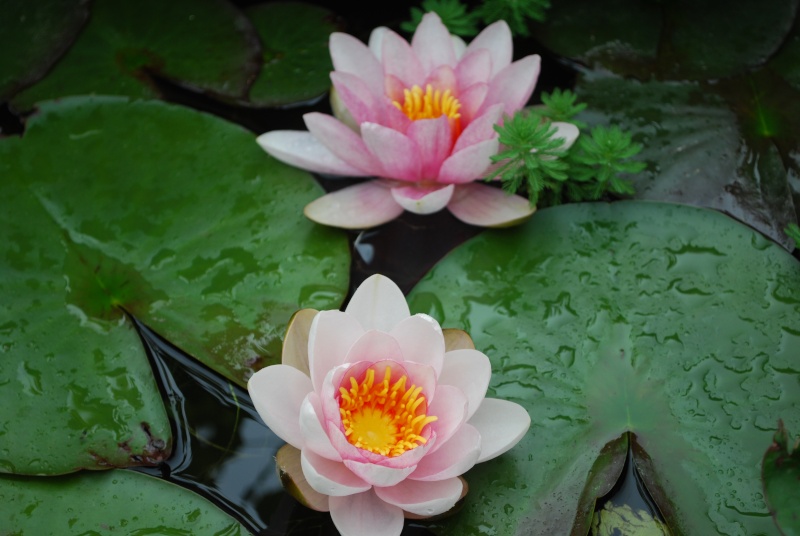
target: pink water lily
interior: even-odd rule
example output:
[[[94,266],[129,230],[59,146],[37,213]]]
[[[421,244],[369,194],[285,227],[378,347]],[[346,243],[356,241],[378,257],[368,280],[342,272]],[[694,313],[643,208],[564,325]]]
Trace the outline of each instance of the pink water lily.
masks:
[[[343,535],[399,535],[406,515],[433,516],[450,510],[462,495],[463,483],[459,476],[477,463],[497,457],[517,443],[530,427],[530,416],[518,403],[485,397],[492,369],[487,357],[472,347],[470,338],[457,330],[445,334],[435,319],[423,314],[412,315],[399,288],[387,278],[376,274],[365,281],[356,291],[344,312],[303,310],[292,320],[284,342],[283,364],[266,367],[253,375],[247,386],[259,415],[276,434],[300,451],[301,478],[324,499],[318,509],[329,510],[336,526]]]
[[[526,199],[477,182],[488,174],[492,158],[499,150],[495,124],[524,107],[532,93],[540,71],[540,57],[533,54],[512,63],[512,39],[508,25],[501,20],[485,28],[468,46],[459,38],[450,35],[436,13],[425,14],[410,43],[383,26],[372,31],[368,46],[348,34],[335,33],[330,36],[330,50],[335,70],[332,74],[334,111],[339,119],[318,112],[303,115],[308,131],[270,131],[256,140],[271,155],[287,163],[318,173],[356,177],[373,176],[378,178],[328,194],[305,207],[306,216],[319,223],[346,228],[368,228],[392,220],[405,210],[424,215],[446,208],[463,222],[483,226],[504,226],[522,221],[535,211]],[[569,147],[579,132],[569,123],[556,123],[557,135]]]

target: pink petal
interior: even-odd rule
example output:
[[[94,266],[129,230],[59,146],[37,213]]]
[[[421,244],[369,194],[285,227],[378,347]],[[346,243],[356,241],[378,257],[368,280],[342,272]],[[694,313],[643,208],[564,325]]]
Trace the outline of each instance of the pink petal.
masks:
[[[331,517],[336,527],[342,536],[400,536],[403,528],[404,518],[401,508],[389,504],[378,498],[372,490],[345,497],[331,497],[329,501]]]
[[[282,439],[296,448],[302,449],[304,442],[299,420],[300,416],[300,409],[304,399],[312,389],[311,379],[295,368],[287,365],[273,365],[257,371],[249,380],[247,387],[255,408],[267,426]]]
[[[383,56],[382,51],[383,41],[385,34],[390,29],[384,26],[374,28],[369,36],[368,47],[373,54],[380,62]],[[381,72],[383,72],[383,67],[381,67]]]
[[[458,219],[468,224],[487,227],[503,227],[517,224],[522,222],[535,212],[535,207],[532,207],[527,199],[516,195],[511,195],[498,188],[473,183],[458,186],[448,206],[448,210]]]
[[[435,89],[441,90],[444,94],[445,90],[450,90],[453,95],[457,97],[458,87],[455,73],[452,67],[448,65],[440,65],[431,72],[426,79],[423,87],[425,87],[429,84]]]
[[[563,150],[569,149],[577,139],[580,134],[578,127],[571,123],[563,122],[553,122],[552,126],[556,127],[556,132],[552,137],[553,139],[560,138],[564,140],[564,142],[561,148]]]
[[[381,457],[368,451],[359,449],[350,443],[342,430],[332,422],[328,422],[328,433],[334,447],[341,456],[343,460],[348,460],[369,463],[374,463],[379,462]]]
[[[439,419],[429,425],[436,436],[436,442],[431,449],[431,453],[442,447],[453,436],[466,420],[468,405],[468,401],[465,395],[456,387],[449,385],[437,385],[436,396],[428,408],[427,415],[436,415]]]
[[[425,314],[417,314],[403,320],[392,329],[391,334],[399,344],[405,360],[431,366],[438,378],[442,370],[445,353],[444,337],[439,323],[431,317]]]
[[[391,189],[392,195],[395,201],[406,210],[418,214],[430,214],[438,211],[447,206],[452,196],[454,189],[453,184],[447,186],[433,189],[429,189],[410,186],[400,187]]]
[[[490,53],[492,67],[491,76],[494,76],[511,63],[513,52],[513,46],[511,32],[506,22],[502,20],[500,20],[485,28],[476,38],[471,41],[464,54],[465,57],[469,54],[476,50],[485,49]]]
[[[364,229],[374,227],[392,220],[403,212],[403,208],[395,202],[390,190],[390,186],[379,180],[373,180],[345,188],[328,194],[308,204],[304,209],[305,216],[320,224],[349,229]]]
[[[385,119],[382,112],[381,101],[382,95],[377,96],[371,92],[369,88],[360,78],[348,73],[334,71],[330,76],[338,97],[357,125],[367,122],[383,123]]]
[[[415,84],[419,85],[425,78],[426,73],[416,55],[407,41],[391,30],[387,29],[384,33],[381,48],[382,58],[381,62],[383,66],[385,74],[391,74],[396,76],[404,83],[405,87],[411,88]]]
[[[374,491],[379,498],[402,509],[411,513],[423,516],[431,516],[443,513],[452,508],[461,496],[463,485],[459,478],[451,478],[443,480],[428,482],[409,480],[404,481],[392,487],[376,487]]]
[[[459,61],[455,69],[455,73],[459,90],[463,90],[477,83],[489,83],[492,69],[491,53],[485,49],[478,49],[471,52]]]
[[[301,466],[305,477],[309,485],[317,492],[331,496],[346,496],[370,490],[371,486],[351,472],[342,462],[335,462],[322,457],[307,449],[303,449],[301,453]]]
[[[385,173],[382,177],[408,181],[417,181],[421,179],[421,162],[416,156],[420,150],[416,144],[408,137],[402,133],[390,128],[374,123],[367,122],[361,125],[362,138],[371,152],[379,161]]]
[[[373,329],[367,331],[353,344],[348,353],[345,362],[350,363],[355,363],[361,361],[367,361],[378,364],[378,362],[388,361],[396,361],[402,363],[403,359],[403,355],[400,346],[394,337],[385,332]]]
[[[339,453],[333,446],[322,424],[322,419],[323,415],[321,406],[320,397],[314,392],[308,394],[300,409],[300,425],[304,440],[304,447],[312,450],[319,455],[331,460],[340,462],[342,459]]]
[[[444,161],[440,170],[438,182],[461,184],[470,182],[483,177],[491,162],[491,156],[497,154],[499,146],[498,139],[492,138],[469,146],[453,154]]]
[[[431,404],[437,391],[436,374],[432,366],[425,364],[416,363],[412,361],[407,361],[402,363],[409,380],[406,385],[409,387],[414,386],[423,388],[421,392],[426,398],[428,405],[428,414],[431,414],[430,410]]]
[[[476,116],[479,110],[484,109],[483,105],[489,90],[489,85],[485,83],[476,83],[461,91],[458,98],[461,104],[461,115],[462,125],[468,125]]]
[[[367,46],[351,35],[335,32],[330,35],[329,46],[332,61],[335,70],[341,72],[352,74],[364,81],[374,95],[382,95],[383,85],[383,69],[378,59]]]
[[[264,133],[255,140],[268,154],[283,162],[310,171],[327,174],[342,175],[356,177],[370,175],[363,171],[341,160],[332,153],[309,132],[277,130]]]
[[[405,96],[404,90],[407,89],[402,81],[394,75],[386,75],[384,79],[384,88],[385,96],[391,101],[403,105]]]
[[[402,292],[392,280],[379,274],[374,274],[360,284],[353,295],[345,310],[349,314],[357,318],[365,330],[374,329],[389,332],[401,321],[410,316],[408,305]]]
[[[416,470],[408,478],[412,480],[433,481],[448,479],[461,475],[473,467],[479,458],[481,447],[481,436],[477,429],[466,422],[446,443],[443,447],[425,456],[419,463]]]
[[[450,34],[436,13],[430,12],[424,15],[413,36],[411,46],[420,62],[425,73],[430,73],[437,67],[441,65],[453,66],[456,62],[456,57]]]
[[[374,463],[366,463],[345,459],[343,463],[355,474],[371,485],[380,487],[393,486],[402,481],[416,468],[416,464],[403,468],[395,468],[378,465]]]
[[[471,417],[479,407],[485,396],[491,376],[491,364],[487,356],[478,350],[465,349],[451,351],[444,354],[444,363],[439,380],[440,385],[445,384],[457,387],[465,394],[468,400],[468,407],[467,418]]]
[[[331,151],[338,158],[369,175],[382,175],[382,169],[377,160],[369,151],[360,136],[344,124],[330,115],[314,112],[303,115],[304,121],[311,134]]]
[[[314,389],[319,392],[329,371],[346,362],[346,357],[351,348],[365,332],[355,317],[340,311],[331,310],[329,311],[322,311],[314,318],[309,335],[309,365]]]
[[[481,109],[484,110],[495,103],[504,103],[504,113],[511,115],[524,106],[530,98],[536,84],[540,70],[540,57],[536,55],[531,55],[515,62],[496,75],[490,84],[488,93]]]
[[[494,458],[504,453],[514,446],[525,434],[529,428],[531,421],[528,412],[520,405],[506,400],[486,398],[477,411],[469,420],[469,424],[477,428],[481,436],[481,453],[477,464]]]
[[[420,173],[423,179],[435,179],[439,174],[440,168],[451,152],[452,142],[452,137],[450,124],[446,115],[433,119],[421,119],[412,122],[407,131],[407,136],[415,143],[418,150],[417,154],[411,156],[407,154],[406,158],[418,159],[420,163]]]
[[[493,127],[499,122],[503,112],[503,105],[498,103],[486,110],[486,112],[474,119],[460,135],[453,149],[454,153],[458,152],[467,147],[486,140],[495,138],[498,136]]]

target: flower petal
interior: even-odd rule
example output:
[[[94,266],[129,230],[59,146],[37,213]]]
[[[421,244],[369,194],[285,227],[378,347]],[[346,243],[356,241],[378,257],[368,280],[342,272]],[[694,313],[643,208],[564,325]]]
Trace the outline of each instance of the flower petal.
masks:
[[[415,470],[416,465],[412,465],[408,467],[400,468],[389,467],[378,465],[374,463],[366,463],[345,459],[343,463],[354,473],[368,483],[372,485],[382,487],[393,486],[402,481],[411,473]]]
[[[461,119],[463,125],[469,125],[476,116],[479,110],[484,109],[483,104],[489,91],[489,85],[485,83],[476,83],[461,91],[459,95],[459,100],[461,104]]]
[[[368,43],[368,47],[375,57],[380,62],[382,59],[382,49],[384,34],[390,29],[384,26],[379,26],[372,30]]]
[[[434,452],[443,446],[453,436],[466,420],[468,405],[468,401],[465,395],[456,387],[449,385],[438,385],[436,389],[436,396],[428,408],[428,415],[436,415],[439,419],[429,425],[436,435],[436,441],[429,452]]]
[[[448,65],[440,65],[433,70],[428,76],[425,81],[425,87],[429,84],[435,89],[441,90],[444,94],[445,90],[450,90],[453,95],[458,95],[458,85],[455,73],[452,67]]]
[[[301,466],[305,477],[308,483],[315,491],[331,496],[346,496],[370,490],[371,486],[354,474],[341,462],[332,461],[318,455],[308,449],[303,449],[301,453]]]
[[[421,163],[417,156],[419,149],[413,141],[403,133],[376,123],[366,122],[361,125],[362,138],[371,152],[379,161],[384,171],[383,178],[388,178],[409,181],[417,181],[421,179]]]
[[[267,426],[283,440],[301,450],[304,443],[299,421],[300,409],[304,399],[313,388],[310,378],[292,366],[285,365],[272,365],[258,371],[249,379],[247,387],[255,408]]]
[[[354,293],[345,310],[349,314],[357,318],[365,330],[374,329],[389,332],[401,321],[410,316],[408,305],[402,292],[392,280],[380,274],[374,274],[361,283]]]
[[[420,173],[423,178],[432,179],[438,176],[442,164],[450,154],[453,140],[450,123],[447,116],[443,116],[433,119],[421,119],[412,122],[406,133],[409,139],[413,141],[418,149],[417,153],[413,155],[406,155],[406,158],[411,158],[420,161]]]
[[[438,182],[461,184],[471,182],[484,176],[491,163],[491,157],[497,153],[499,146],[499,142],[495,137],[469,146],[458,152],[454,153],[443,162],[439,174]]]
[[[311,324],[318,311],[314,309],[301,309],[293,314],[289,322],[285,336],[282,351],[281,364],[288,365],[294,367],[310,377],[308,358],[308,340]]]
[[[390,221],[398,216],[403,212],[403,208],[395,202],[390,190],[390,186],[379,180],[371,180],[330,193],[306,205],[304,212],[306,217],[320,224],[349,229],[364,229],[374,227]]]
[[[461,151],[465,148],[488,139],[496,138],[497,134],[493,127],[500,121],[504,108],[503,104],[499,103],[490,107],[482,114],[474,119],[460,135],[453,149],[454,153]]]
[[[504,112],[509,115],[513,114],[524,106],[530,98],[536,84],[540,70],[540,57],[536,55],[531,55],[516,61],[504,69],[493,78],[489,86],[489,91],[483,103],[481,110],[485,110],[490,106],[497,103],[504,103]]]
[[[392,188],[391,192],[394,199],[400,206],[409,211],[416,214],[429,214],[437,212],[446,206],[449,202],[455,189],[453,184],[444,187],[432,189],[428,189],[411,186]]]
[[[361,137],[340,121],[329,115],[316,112],[303,114],[304,121],[310,133],[341,160],[353,166],[370,175],[382,175],[382,169],[376,158],[370,153]]]
[[[578,127],[571,123],[563,122],[553,122],[552,126],[556,127],[556,133],[551,137],[554,139],[560,138],[564,140],[564,142],[561,148],[563,150],[569,149],[577,139],[580,134]]]
[[[471,417],[479,407],[485,396],[491,376],[491,364],[487,356],[477,350],[464,349],[447,352],[444,356],[444,363],[439,380],[440,385],[445,384],[457,387],[465,394],[468,400],[468,407],[467,418]]]
[[[352,74],[364,81],[374,95],[381,95],[383,90],[383,69],[378,59],[367,46],[353,36],[343,33],[335,32],[330,35],[329,44],[330,53],[333,65],[336,71]]]
[[[388,504],[376,496],[374,492],[370,490],[362,493],[344,497],[330,497],[329,502],[331,517],[338,531],[344,536],[368,535],[373,536],[399,536],[403,530],[404,518],[401,508]]]
[[[529,428],[531,421],[528,412],[520,405],[506,400],[486,398],[477,411],[469,420],[469,424],[477,428],[481,436],[481,453],[477,463],[487,461],[504,453],[514,446],[525,434]]]
[[[477,36],[469,44],[463,56],[465,56],[476,50],[487,49],[491,56],[491,76],[495,75],[505,68],[511,63],[513,52],[513,48],[512,37],[510,29],[505,21],[501,20],[488,26]]]
[[[322,311],[314,318],[309,334],[309,366],[314,390],[319,392],[329,371],[346,362],[346,357],[350,349],[365,332],[356,318],[344,312],[333,310],[328,311]]]
[[[458,219],[468,224],[487,227],[503,227],[518,224],[526,219],[535,212],[536,208],[531,206],[528,200],[520,196],[509,194],[500,189],[480,184],[464,184],[457,188],[447,208]]]
[[[411,46],[420,62],[425,73],[430,73],[437,67],[441,65],[455,66],[456,58],[452,40],[449,32],[437,14],[432,11],[424,15],[413,36]]]
[[[255,141],[270,155],[283,162],[309,171],[327,174],[342,175],[355,177],[368,176],[369,174],[343,161],[337,157],[309,132],[299,131],[275,130],[260,135]]]
[[[466,422],[446,443],[442,448],[430,453],[420,461],[415,471],[408,478],[413,480],[432,481],[448,479],[459,476],[473,467],[479,458],[481,449],[481,436],[477,429]]]
[[[442,371],[445,353],[445,346],[443,333],[438,321],[425,314],[417,314],[401,321],[392,329],[391,334],[399,344],[405,360],[431,366],[435,372],[437,379]]]
[[[333,461],[341,462],[342,458],[338,452],[333,446],[331,441],[322,425],[322,420],[323,416],[320,398],[317,393],[313,392],[308,394],[300,409],[300,425],[304,440],[304,447],[312,450],[317,454]]]
[[[333,71],[330,76],[337,96],[357,125],[367,122],[375,122],[383,124],[385,120],[380,98],[372,94],[366,84],[359,78],[348,73]]]
[[[361,361],[368,361],[374,363],[387,360],[392,361],[403,362],[403,354],[400,346],[393,336],[385,332],[373,329],[367,331],[353,344],[348,353],[345,362],[350,363],[355,363]]]
[[[383,66],[385,74],[391,74],[397,76],[405,85],[405,87],[410,88],[415,84],[419,85],[425,78],[425,71],[416,55],[407,41],[391,30],[387,29],[383,34],[383,38],[381,48],[382,58],[381,62]]]
[[[492,68],[491,53],[485,49],[478,49],[471,52],[460,60],[455,69],[455,73],[459,89],[462,90],[477,83],[488,83],[490,79]]]
[[[404,481],[392,487],[376,487],[374,491],[378,497],[390,504],[397,506],[411,513],[423,516],[431,516],[441,514],[452,508],[461,496],[463,485],[459,478],[451,478],[443,480],[428,482],[409,480]]]

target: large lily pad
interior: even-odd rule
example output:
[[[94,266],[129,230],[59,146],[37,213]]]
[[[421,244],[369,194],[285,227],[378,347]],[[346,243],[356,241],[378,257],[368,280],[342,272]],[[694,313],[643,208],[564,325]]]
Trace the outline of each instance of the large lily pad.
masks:
[[[342,29],[334,14],[325,8],[299,2],[268,2],[246,8],[245,13],[256,28],[261,39],[263,51],[263,66],[250,91],[249,101],[256,106],[280,106],[307,101],[319,97],[328,91],[330,84],[329,74],[333,69],[328,46],[329,34]]]
[[[135,97],[154,97],[159,94],[148,77],[153,73],[190,88],[232,98],[242,98],[260,68],[260,48],[257,35],[246,17],[225,0],[142,0],[134,3],[123,0],[95,0],[92,5],[91,19],[72,47],[51,72],[37,84],[16,95],[12,101],[15,108],[27,110],[39,101],[70,95],[93,94],[125,95]]]
[[[518,229],[485,232],[452,252],[409,295],[413,312],[430,312],[446,326],[466,329],[491,360],[494,374],[488,394],[522,403],[533,417],[531,430],[518,446],[496,460],[476,467],[467,476],[472,491],[461,514],[433,526],[440,534],[482,534],[489,528],[498,534],[570,534],[573,526],[587,526],[593,511],[580,496],[593,482],[590,472],[605,446],[629,430],[637,469],[674,534],[775,534],[764,500],[759,475],[762,453],[781,416],[791,428],[800,426],[800,334],[800,264],[786,252],[748,228],[716,212],[684,206],[641,202],[573,205],[543,210]]]
[[[322,193],[309,174],[274,161],[259,149],[251,133],[214,117],[156,101],[129,102],[122,98],[74,98],[45,104],[27,126],[25,137],[0,140],[0,165],[4,178],[4,195],[0,203],[0,292],[4,296],[1,337],[0,392],[6,414],[0,464],[4,471],[27,473],[60,473],[82,468],[131,463],[128,438],[136,430],[139,455],[151,442],[142,423],[164,444],[168,443],[166,419],[141,346],[122,311],[130,312],[191,354],[242,385],[254,368],[279,360],[282,333],[292,313],[299,308],[337,309],[347,290],[349,255],[343,234],[309,223],[302,215],[302,206]]]
[[[31,2],[27,0],[6,0],[2,6],[3,15],[0,19],[0,50],[4,51],[0,58],[0,101],[5,101],[18,90],[38,80],[68,48],[88,17],[88,0],[52,0]]]
[[[766,498],[776,522],[786,536],[800,536],[800,512],[797,507],[800,502],[800,439],[792,441],[789,433],[781,423],[775,435],[773,444],[767,451],[764,457],[762,471]]]
[[[581,118],[590,123],[617,124],[631,132],[644,147],[638,158],[648,163],[647,170],[631,177],[638,199],[685,203],[719,209],[750,225],[786,247],[791,247],[783,229],[797,220],[785,165],[773,137],[782,136],[788,146],[793,138],[791,110],[784,119],[775,107],[763,106],[747,111],[748,121],[744,122],[744,103],[738,117],[721,97],[694,83],[662,82],[653,81],[644,83],[617,78],[588,75],[580,81],[576,91],[589,105],[589,111]],[[737,92],[731,99],[741,97]]]
[[[0,476],[0,516],[3,520],[4,534],[84,534],[177,535],[242,536],[249,534],[240,524],[208,501],[183,488],[149,476],[121,469],[99,473],[43,478]]]

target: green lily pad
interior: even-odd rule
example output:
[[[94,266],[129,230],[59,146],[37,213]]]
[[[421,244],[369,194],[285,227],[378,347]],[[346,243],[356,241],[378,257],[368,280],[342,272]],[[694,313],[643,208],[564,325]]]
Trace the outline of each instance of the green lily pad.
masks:
[[[683,203],[719,209],[755,228],[787,248],[792,247],[782,229],[797,220],[785,166],[773,137],[788,136],[787,144],[791,143],[792,133],[781,125],[791,124],[792,113],[782,118],[775,107],[763,106],[739,110],[739,118],[721,97],[694,83],[662,82],[653,81],[645,83],[611,77],[588,75],[579,82],[575,92],[590,106],[581,119],[591,124],[617,124],[629,131],[644,148],[637,158],[648,163],[646,170],[630,178],[636,191],[635,198]]]
[[[3,3],[3,15],[0,19],[0,50],[5,51],[0,57],[0,101],[5,101],[18,90],[31,84],[43,76],[47,71],[68,48],[88,18],[88,0],[52,0],[31,2],[27,0],[9,0]]]
[[[91,19],[72,47],[51,72],[38,83],[14,96],[11,104],[18,110],[28,110],[40,101],[71,95],[102,94],[152,98],[159,95],[148,75],[156,74],[189,88],[231,98],[242,98],[258,72],[260,49],[257,35],[246,17],[225,0],[172,0],[168,2],[145,0],[133,3],[122,0],[95,0],[92,5]]]
[[[0,208],[0,292],[4,296],[0,346],[5,354],[0,362],[0,398],[6,401],[0,470],[29,474],[62,473],[85,467],[131,464],[131,454],[144,457],[151,442],[142,422],[163,446],[169,443],[169,426],[142,347],[123,312],[128,311],[181,348],[242,385],[255,368],[279,361],[282,332],[293,312],[301,308],[337,309],[347,291],[349,256],[344,234],[312,224],[302,216],[302,206],[323,193],[309,174],[274,161],[259,148],[250,132],[214,117],[157,101],[129,102],[125,99],[77,97],[44,104],[27,125],[25,136],[0,141],[0,166],[5,182]]]
[[[766,498],[776,522],[785,536],[800,536],[800,512],[797,507],[800,502],[800,438],[792,445],[787,431],[781,422],[773,440],[773,444],[767,451],[763,459],[762,473]]]
[[[190,535],[241,536],[249,534],[244,527],[207,500],[187,490],[159,479],[130,471],[113,470],[101,472],[46,478],[0,476],[0,513],[2,517],[4,534],[93,534],[165,535],[176,536]]]
[[[258,32],[262,42],[263,65],[260,73],[250,90],[249,101],[256,106],[280,106],[303,102],[319,97],[327,92],[331,84],[329,75],[333,68],[328,47],[330,33],[343,29],[334,13],[322,7],[298,2],[270,2],[249,7],[245,11]]]
[[[783,0],[766,3],[756,9],[746,0],[707,0],[703,2],[680,0],[664,3],[647,0],[604,0],[589,2],[566,0],[554,4],[548,12],[547,22],[538,26],[535,32],[537,38],[556,53],[590,65],[598,64],[619,74],[634,76],[644,80],[654,76],[664,79],[689,80],[710,80],[743,73],[766,62],[782,45],[792,27],[798,0]]]
[[[439,534],[480,535],[489,527],[497,534],[569,534],[574,526],[587,526],[593,508],[581,497],[594,481],[590,472],[608,444],[630,431],[634,463],[673,535],[775,534],[762,493],[759,475],[762,452],[781,416],[792,427],[800,427],[800,353],[800,265],[788,253],[750,229],[715,211],[659,203],[622,202],[613,204],[577,204],[542,210],[520,228],[486,232],[452,251],[409,295],[412,311],[431,313],[445,326],[465,329],[492,361],[493,376],[488,395],[522,403],[533,419],[530,431],[516,447],[497,459],[477,466],[466,475],[472,490],[462,513],[432,527]]]

